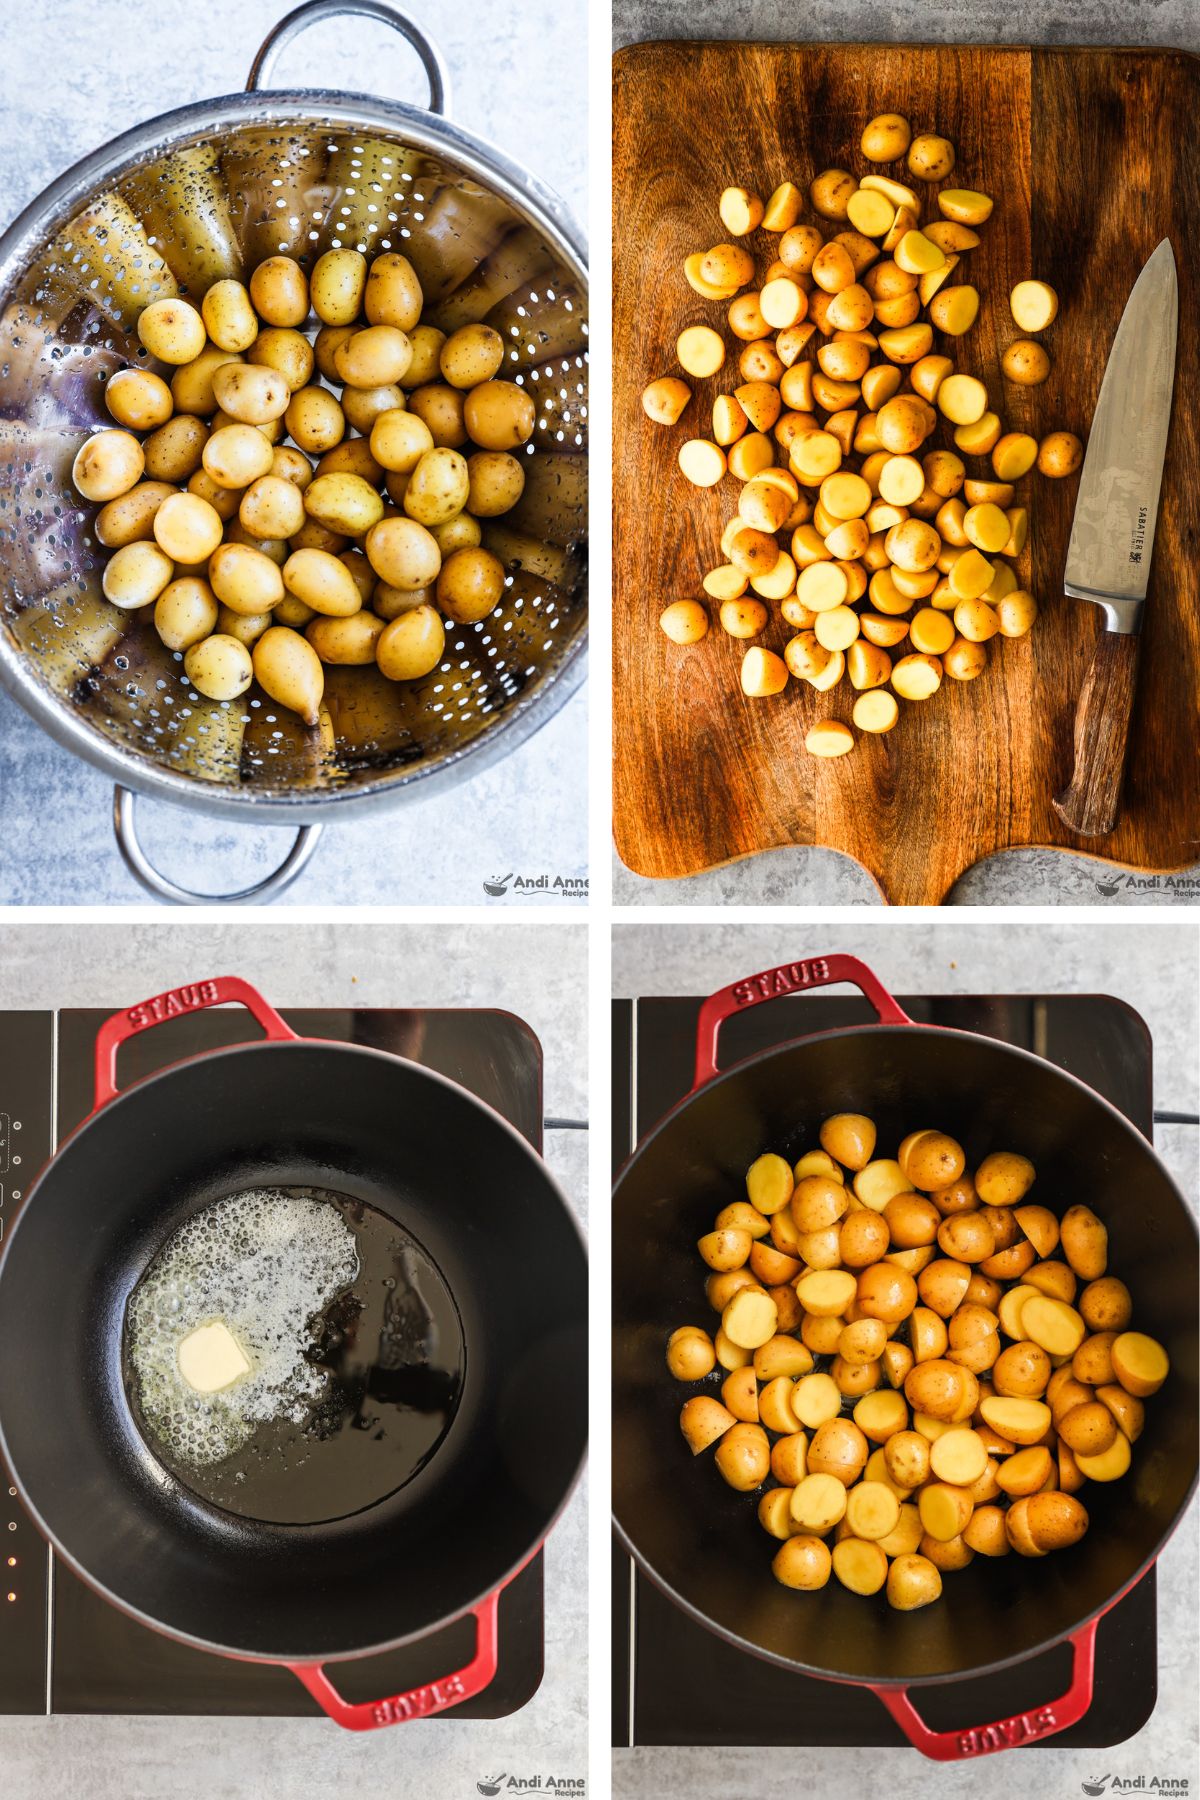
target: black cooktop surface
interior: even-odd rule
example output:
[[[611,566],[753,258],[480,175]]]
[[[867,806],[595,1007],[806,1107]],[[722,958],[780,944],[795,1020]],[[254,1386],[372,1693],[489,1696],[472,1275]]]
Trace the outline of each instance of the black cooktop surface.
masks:
[[[615,1541],[613,1549],[613,1745],[849,1745],[898,1748],[908,1741],[873,1694],[860,1687],[797,1675],[732,1647],[671,1604]],[[980,1033],[1032,1050],[1081,1078],[1116,1105],[1148,1138],[1153,1135],[1151,1040],[1143,1019],[1123,1003],[1103,996],[896,997],[913,1020]],[[692,1086],[699,998],[669,997],[613,1002],[613,1173],[647,1132]],[[1078,1724],[1044,1741],[1053,1748],[1104,1747],[1126,1740],[1146,1722],[1157,1700],[1157,1572],[1153,1569],[1100,1621],[1093,1706]],[[1061,1646],[994,1676],[921,1688],[918,1708],[934,1729],[956,1730],[1034,1709],[1069,1687],[1071,1647]],[[807,993],[734,1014],[721,1028],[721,1067],[809,1033],[872,1023],[875,1016],[864,999]]]
[[[151,1631],[107,1604],[54,1557],[32,1524],[0,1464],[0,1713],[323,1716],[288,1671],[200,1652]],[[285,1020],[298,1032],[388,1050],[446,1074],[501,1112],[537,1149],[542,1145],[542,1060],[539,1042],[526,1025],[511,1014],[487,1010],[377,1010],[372,1009],[284,1010]],[[0,1238],[51,1150],[92,1110],[94,1041],[103,1011],[0,1013]],[[485,1692],[448,1711],[446,1718],[496,1718],[519,1710],[537,1690],[544,1670],[543,1559],[540,1552],[502,1593],[498,1615],[499,1668]],[[469,1617],[391,1653],[336,1664],[336,1684],[351,1702],[375,1699],[435,1681],[468,1663],[474,1650],[474,1622]],[[119,1082],[122,1087],[181,1058],[256,1038],[260,1029],[242,1009],[220,1009],[178,1017],[129,1041],[120,1051]]]

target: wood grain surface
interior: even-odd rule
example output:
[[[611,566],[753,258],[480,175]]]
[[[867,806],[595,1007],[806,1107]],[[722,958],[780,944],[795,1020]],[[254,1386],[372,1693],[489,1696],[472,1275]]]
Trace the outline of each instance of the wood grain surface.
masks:
[[[1052,845],[1142,870],[1176,870],[1200,858],[1200,375],[1195,298],[1200,187],[1200,60],[1175,51],[661,43],[632,46],[614,59],[614,817],[617,848],[629,868],[648,877],[680,877],[786,844],[826,845],[858,859],[893,903],[938,903],[969,866],[1006,846]],[[848,718],[854,695],[847,680],[827,695],[793,681],[777,699],[746,700],[737,681],[743,647],[717,628],[690,650],[671,645],[657,624],[667,601],[696,596],[740,491],[732,475],[708,492],[689,486],[674,460],[683,440],[711,432],[711,402],[737,379],[693,383],[696,398],[675,428],[654,426],[641,411],[640,391],[652,377],[673,372],[677,332],[692,322],[724,327],[725,305],[700,299],[683,280],[683,257],[725,238],[716,207],[723,186],[742,183],[764,194],[786,178],[802,187],[829,165],[866,173],[857,142],[868,118],[892,110],[955,141],[959,157],[950,185],[979,187],[995,197],[995,212],[956,274],[982,291],[980,320],[965,338],[934,344],[986,382],[1008,430],[1087,432],[1120,313],[1141,267],[1164,235],[1172,239],[1180,276],[1180,333],[1175,397],[1121,812],[1110,836],[1080,838],[1054,813],[1053,798],[1072,778],[1074,716],[1102,623],[1097,607],[1063,597],[1062,578],[1078,479],[1025,478],[1017,501],[1030,507],[1030,543],[1017,568],[1042,610],[1030,638],[994,642],[988,669],[975,683],[946,682],[930,702],[903,706],[900,724],[885,737],[860,736],[853,754],[825,763],[804,752],[803,736],[817,717]],[[999,354],[1019,333],[1007,309],[1010,286],[1029,275],[1050,281],[1061,297],[1060,316],[1042,337],[1054,365],[1044,385],[1028,390],[1001,381]],[[761,642],[780,652],[791,634],[777,610]],[[759,232],[749,243],[764,264],[775,237]],[[990,476],[984,461],[969,458],[968,474]]]

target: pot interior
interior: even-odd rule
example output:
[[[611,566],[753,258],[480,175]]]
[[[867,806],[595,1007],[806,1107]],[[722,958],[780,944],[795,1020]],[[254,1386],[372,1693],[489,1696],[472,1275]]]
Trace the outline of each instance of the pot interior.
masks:
[[[349,102],[321,113],[316,100],[254,95],[213,102],[203,129],[180,130],[151,152],[109,160],[60,215],[25,223],[0,301],[0,672],[44,716],[71,725],[71,741],[99,759],[114,747],[134,761],[122,777],[135,785],[138,765],[187,790],[312,805],[341,794],[380,791],[447,766],[548,689],[582,641],[586,619],[586,290],[532,214],[416,129],[393,123],[403,112],[364,100],[359,123]],[[136,336],[136,316],[153,299],[182,294],[197,304],[213,281],[247,276],[268,255],[287,253],[309,268],[325,250],[404,253],[419,271],[429,321],[448,331],[480,320],[498,329],[508,346],[504,377],[531,389],[539,408],[534,437],[524,446],[526,486],[515,509],[486,523],[484,540],[507,567],[505,595],[488,619],[463,626],[447,620],[443,662],[423,681],[395,684],[370,668],[326,668],[327,727],[311,732],[255,684],[236,702],[215,703],[197,693],[145,614],[125,612],[106,601],[99,585],[107,554],[94,538],[95,507],[82,502],[69,479],[75,453],[92,430],[113,425],[104,402],[105,381],[126,364],[173,373],[148,359]]]
[[[9,1460],[34,1511],[67,1557],[110,1598],[136,1615],[205,1646],[283,1660],[355,1654],[418,1635],[487,1594],[539,1544],[565,1498],[582,1456],[586,1431],[586,1266],[579,1232],[538,1157],[501,1120],[453,1085],[384,1053],[305,1043],[243,1046],[178,1065],[128,1091],[68,1140],[29,1197],[0,1268],[0,1367],[10,1372],[0,1399],[0,1424]],[[121,1364],[127,1299],[156,1253],[186,1218],[213,1201],[260,1187],[319,1188],[370,1205],[400,1223],[435,1263],[461,1321],[463,1369],[452,1418],[436,1448],[410,1480],[377,1504],[324,1524],[266,1524],[204,1502],[153,1456],[128,1400]]]
[[[1183,1199],[1140,1135],[1096,1095],[1046,1062],[983,1037],[933,1029],[876,1027],[814,1037],[768,1052],[725,1073],[678,1109],[646,1140],[619,1179],[614,1196],[614,1504],[618,1524],[655,1580],[703,1622],[742,1647],[818,1674],[887,1682],[950,1677],[1027,1655],[1059,1638],[1114,1598],[1156,1553],[1192,1489],[1197,1455],[1196,1229]],[[820,1121],[842,1109],[867,1113],[878,1122],[878,1155],[892,1155],[907,1132],[933,1125],[960,1138],[971,1169],[991,1150],[1012,1149],[1030,1156],[1039,1171],[1030,1198],[1060,1215],[1075,1202],[1090,1205],[1109,1228],[1109,1266],[1132,1290],[1135,1326],[1161,1339],[1173,1368],[1164,1390],[1146,1402],[1146,1427],[1124,1480],[1083,1489],[1091,1526],[1080,1546],[1041,1559],[976,1557],[966,1569],[945,1576],[942,1601],[908,1614],[848,1592],[834,1579],[814,1594],[786,1590],[770,1574],[775,1543],[757,1522],[754,1497],[736,1493],[716,1474],[711,1450],[693,1459],[677,1427],[679,1408],[691,1392],[718,1390],[720,1370],[699,1388],[675,1383],[664,1368],[667,1336],[682,1324],[716,1325],[702,1288],[706,1271],[694,1247],[723,1205],[745,1196],[744,1171],[768,1148],[792,1159],[817,1146]]]

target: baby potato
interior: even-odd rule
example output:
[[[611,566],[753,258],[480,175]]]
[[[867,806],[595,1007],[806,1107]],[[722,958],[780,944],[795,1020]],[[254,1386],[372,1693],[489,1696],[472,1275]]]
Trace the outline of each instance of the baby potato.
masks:
[[[1078,1299],[1078,1310],[1092,1333],[1112,1333],[1127,1330],[1132,1318],[1132,1300],[1126,1284],[1112,1275],[1092,1280],[1083,1290]]]
[[[860,1316],[880,1319],[890,1325],[897,1324],[910,1315],[916,1303],[918,1290],[912,1276],[894,1264],[883,1262],[862,1269],[857,1286],[857,1305]]]
[[[218,367],[213,376],[213,391],[221,409],[230,418],[250,425],[264,425],[283,416],[287,410],[291,396],[287,381],[276,370],[232,360]]]
[[[980,1199],[985,1205],[1002,1206],[1013,1206],[1023,1199],[1035,1179],[1034,1165],[1025,1157],[1012,1152],[997,1152],[987,1155],[975,1173],[975,1187]]]
[[[146,475],[156,482],[184,483],[201,467],[202,451],[209,435],[207,425],[200,419],[184,413],[171,418],[145,439],[142,445]]]
[[[444,614],[459,623],[474,623],[488,616],[495,608],[503,595],[505,583],[504,567],[498,558],[484,548],[463,548],[452,553],[443,563],[437,582],[438,605]]]
[[[916,1553],[903,1553],[893,1558],[888,1571],[886,1590],[888,1602],[894,1609],[905,1611],[915,1610],[936,1601],[942,1593],[942,1579],[939,1570],[927,1557]]]
[[[251,653],[237,638],[220,633],[214,633],[188,648],[184,656],[184,668],[188,679],[199,693],[210,699],[221,701],[233,700],[245,692],[250,685],[254,675]]]
[[[466,429],[471,439],[482,451],[508,451],[527,441],[533,432],[536,414],[532,396],[522,387],[503,380],[489,380],[472,389],[466,396],[464,414]]]
[[[809,194],[811,206],[821,217],[831,220],[844,221],[848,218],[847,208],[850,197],[856,191],[858,184],[852,175],[843,170],[832,168],[824,171],[815,177],[810,186]]]
[[[473,388],[492,379],[504,363],[504,346],[500,334],[491,327],[480,323],[465,326],[451,334],[441,347],[439,365],[442,376],[452,386],[459,389]]]
[[[680,600],[670,604],[660,616],[660,627],[671,641],[679,645],[688,645],[698,642],[707,634],[709,627],[708,615],[701,603],[691,600]]]
[[[316,613],[333,617],[347,617],[358,612],[362,606],[362,596],[351,572],[337,556],[321,549],[303,548],[292,552],[283,565],[282,578],[287,590]]]
[[[1113,1369],[1119,1384],[1130,1395],[1142,1399],[1158,1391],[1169,1372],[1168,1356],[1162,1345],[1147,1335],[1136,1332],[1122,1332],[1114,1341],[1111,1352]]]
[[[127,493],[139,483],[144,471],[144,456],[141,444],[128,430],[106,429],[96,433],[83,444],[75,456],[72,468],[72,481],[84,499],[95,502],[109,502]]]
[[[330,530],[348,536],[358,536],[368,532],[381,521],[384,511],[384,501],[371,485],[359,475],[347,473],[330,473],[318,475],[303,493],[303,502],[307,515]]]
[[[96,516],[95,529],[97,539],[106,548],[115,549],[132,542],[153,539],[153,519],[159,507],[178,490],[164,481],[141,481],[126,493],[107,503]]]
[[[1057,431],[1049,434],[1040,441],[1036,465],[1042,474],[1053,479],[1061,479],[1075,473],[1081,466],[1083,459],[1083,444],[1075,434],[1065,431]]]
[[[644,390],[642,396],[643,409],[649,418],[657,423],[669,426],[676,423],[692,399],[692,391],[687,382],[678,377],[660,377],[650,383]]]
[[[336,326],[353,324],[361,311],[368,271],[366,258],[358,251],[347,249],[331,249],[319,257],[312,271],[309,284],[313,309],[324,324]]]
[[[873,1156],[876,1139],[875,1123],[865,1115],[853,1113],[839,1113],[826,1118],[820,1127],[819,1140],[822,1148],[837,1162],[855,1171],[864,1169]]]
[[[272,327],[299,327],[307,319],[309,308],[309,288],[304,272],[296,260],[286,255],[276,255],[265,260],[254,269],[249,282],[250,297],[258,317]]]
[[[991,1379],[997,1394],[1003,1396],[1038,1399],[1045,1393],[1052,1371],[1048,1354],[1039,1344],[1027,1339],[1022,1339],[1008,1346],[997,1358],[991,1369]]]
[[[1058,297],[1054,290],[1046,283],[1031,279],[1020,282],[1010,291],[1010,309],[1014,320],[1021,329],[1028,332],[1041,331],[1054,321],[1058,310]]]
[[[470,491],[470,480],[467,462],[460,452],[446,447],[435,447],[422,455],[413,469],[404,497],[403,506],[408,515],[427,527],[438,525],[454,517],[465,507]]]
[[[466,508],[473,516],[483,518],[500,517],[516,505],[524,490],[525,474],[521,463],[509,453],[500,451],[478,451],[468,458],[469,491]]]
[[[270,611],[284,596],[284,582],[278,566],[272,558],[257,548],[233,542],[225,542],[214,551],[209,561],[208,578],[218,601],[235,612],[247,616]]]
[[[359,388],[369,388],[403,382],[412,359],[411,343],[406,333],[393,326],[377,325],[353,332],[333,353],[333,361],[339,380]]]
[[[241,282],[234,279],[220,279],[208,289],[201,303],[201,314],[208,338],[221,350],[232,352],[244,352],[253,344],[259,333],[259,321],[252,305],[249,292]]]
[[[1022,386],[1035,386],[1045,381],[1050,373],[1050,359],[1043,347],[1029,340],[1016,340],[1006,348],[1001,359],[1002,372],[1009,381]]]
[[[399,615],[389,623],[377,641],[376,660],[380,670],[388,679],[399,681],[420,679],[436,668],[443,655],[445,634],[441,618],[434,607],[421,605]]]
[[[177,493],[168,498],[155,512],[153,524],[154,537],[164,553],[175,562],[185,565],[197,565],[205,562],[221,542],[224,529],[223,521],[213,507],[203,499],[190,493]]]
[[[906,119],[894,112],[875,116],[863,130],[860,142],[861,152],[867,160],[877,164],[896,161],[904,156],[912,140],[911,127]]]
[[[306,385],[291,395],[285,408],[284,419],[287,430],[301,449],[312,454],[322,454],[341,443],[345,435],[346,421],[343,410],[336,397],[326,389]]]
[[[977,289],[968,283],[954,286],[941,286],[929,304],[929,317],[937,329],[951,336],[964,335],[976,321],[979,309],[980,297]]]
[[[242,490],[270,471],[273,458],[272,446],[266,437],[253,425],[240,423],[221,427],[212,433],[204,445],[202,455],[203,470],[217,487],[233,490]]]
[[[133,431],[150,431],[164,424],[172,415],[174,403],[170,388],[160,377],[145,369],[126,368],[115,373],[106,384],[104,394],[106,406],[118,425]]]
[[[776,1554],[771,1565],[774,1576],[783,1586],[804,1591],[815,1591],[827,1585],[833,1564],[831,1552],[820,1537],[804,1534],[798,1534],[787,1539]]]
[[[309,622],[305,628],[305,636],[323,663],[344,666],[363,666],[375,663],[377,641],[385,628],[385,620],[364,609],[345,617],[318,617]]]
[[[931,183],[944,180],[949,176],[955,166],[955,152],[953,144],[948,140],[933,134],[923,134],[913,139],[908,150],[906,165],[910,173],[920,181]]]
[[[1060,1233],[1062,1251],[1075,1274],[1087,1281],[1094,1281],[1104,1275],[1107,1264],[1108,1235],[1106,1228],[1089,1207],[1077,1205],[1068,1209],[1061,1220]]]
[[[374,257],[367,272],[363,302],[363,308],[370,325],[392,325],[410,335],[419,328],[424,299],[419,279],[408,257],[396,252],[388,252]],[[428,379],[424,371],[420,378]]]
[[[303,526],[306,516],[302,491],[291,481],[272,473],[260,478],[249,486],[241,496],[238,513],[239,522],[251,536],[261,539],[288,539]]]
[[[205,347],[207,334],[201,314],[187,301],[176,296],[153,301],[142,310],[137,319],[138,338],[150,356],[173,365],[182,365],[192,362]]]
[[[171,580],[174,573],[173,563],[156,543],[138,539],[119,548],[105,565],[102,577],[102,592],[111,603],[125,610],[135,610],[154,602]]]
[[[155,604],[154,623],[161,641],[172,651],[185,651],[210,635],[218,626],[219,607],[208,581],[193,577],[174,579],[162,590]]]
[[[685,1402],[680,1414],[680,1428],[693,1455],[697,1455],[716,1441],[736,1423],[735,1416],[712,1395],[696,1395]]]
[[[408,518],[383,518],[367,532],[365,546],[367,556],[378,577],[390,586],[408,591],[427,587],[436,582],[441,566],[441,554],[436,541],[425,527]]]
[[[239,353],[223,351],[213,345],[206,345],[195,358],[175,370],[170,383],[175,409],[179,413],[209,417],[217,410],[218,404],[213,385],[214,375],[219,368],[242,360]]]
[[[370,448],[377,461],[387,470],[411,474],[423,456],[434,449],[434,439],[428,425],[412,412],[402,409],[391,409],[379,415],[370,429]]]
[[[256,642],[252,651],[253,673],[259,684],[274,701],[298,714],[310,727],[318,725],[324,687],[323,666],[314,648],[299,632],[283,626],[272,626]]]

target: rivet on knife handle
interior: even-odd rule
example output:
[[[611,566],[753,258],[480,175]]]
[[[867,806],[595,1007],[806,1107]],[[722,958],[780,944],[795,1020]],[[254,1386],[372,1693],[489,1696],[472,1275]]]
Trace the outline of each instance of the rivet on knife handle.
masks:
[[[1087,838],[1111,833],[1117,820],[1135,688],[1140,635],[1102,630],[1077,705],[1074,732],[1074,769],[1069,785],[1053,799],[1055,810],[1072,831]]]

